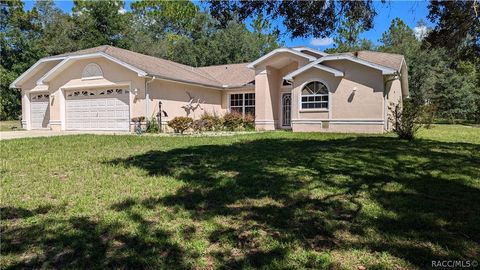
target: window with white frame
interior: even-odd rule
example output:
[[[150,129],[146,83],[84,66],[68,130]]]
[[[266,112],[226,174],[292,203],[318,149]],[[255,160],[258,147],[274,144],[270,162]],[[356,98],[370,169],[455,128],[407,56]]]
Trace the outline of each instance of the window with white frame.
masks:
[[[301,109],[328,109],[328,105],[329,99],[328,90],[325,84],[318,81],[313,81],[304,86],[301,93]]]
[[[231,94],[230,97],[230,111],[235,111],[243,115],[245,115],[249,114],[254,116],[255,114],[255,93],[237,93],[235,94]]]

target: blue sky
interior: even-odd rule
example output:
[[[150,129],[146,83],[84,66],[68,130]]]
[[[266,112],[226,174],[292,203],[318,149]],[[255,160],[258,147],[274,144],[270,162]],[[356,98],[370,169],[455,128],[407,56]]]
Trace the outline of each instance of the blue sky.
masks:
[[[367,38],[377,44],[380,37],[388,28],[392,20],[397,17],[401,19],[409,26],[413,29],[416,27],[418,21],[423,19],[427,23],[427,27],[431,25],[427,18],[428,12],[428,1],[393,1],[391,0],[386,3],[376,2],[374,4],[378,13],[374,21],[374,28],[362,34],[362,37]],[[291,39],[282,26],[280,21],[278,21],[273,23],[278,25],[284,34],[281,39],[286,46],[307,46],[317,48],[322,50],[334,46],[332,38],[319,39],[315,39],[311,37]],[[56,1],[57,6],[66,12],[71,12],[73,5],[73,1]],[[30,9],[34,6],[34,1],[25,1],[25,5],[26,9]],[[131,1],[126,1],[125,8],[128,10]]]

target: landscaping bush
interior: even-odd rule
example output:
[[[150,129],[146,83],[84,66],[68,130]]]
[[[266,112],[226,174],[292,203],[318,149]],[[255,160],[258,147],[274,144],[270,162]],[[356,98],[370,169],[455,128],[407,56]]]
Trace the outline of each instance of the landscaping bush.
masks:
[[[410,98],[406,98],[403,100],[403,104],[401,103],[396,104],[392,109],[392,120],[394,127],[393,131],[402,139],[411,140],[415,138],[416,133],[421,126],[421,119],[423,108],[423,106],[415,102]]]
[[[244,117],[243,121],[243,125],[246,130],[255,130],[255,117],[253,115],[249,114],[248,114]]]
[[[206,121],[202,119],[198,119],[193,121],[192,126],[193,131],[197,133],[200,133],[206,130]]]
[[[130,120],[134,123],[134,131],[139,135],[143,132],[142,127],[142,123],[145,119],[144,115],[139,117],[135,117]]]
[[[159,126],[156,118],[152,117],[154,118],[148,119],[147,118],[146,124],[146,128],[145,132],[150,133],[158,133],[159,131]]]
[[[228,130],[232,131],[237,130],[243,127],[243,121],[244,123],[243,117],[240,113],[233,111],[229,113],[228,113],[223,116],[224,123],[224,127]]]
[[[201,117],[200,119],[203,120],[204,128],[205,131],[217,131],[222,129],[223,127],[223,120],[222,118],[215,114],[210,114],[207,112],[205,112]]]
[[[184,132],[185,131],[192,127],[193,121],[193,119],[189,117],[176,117],[174,118],[168,122],[168,126],[172,128],[177,133],[183,134]]]

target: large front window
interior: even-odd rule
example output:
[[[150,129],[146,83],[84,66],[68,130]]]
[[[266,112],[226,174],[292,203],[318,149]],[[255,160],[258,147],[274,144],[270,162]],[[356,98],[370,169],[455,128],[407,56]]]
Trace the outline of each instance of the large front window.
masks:
[[[327,87],[322,83],[318,81],[308,83],[302,90],[301,97],[301,109],[328,109],[329,96]]]
[[[243,115],[245,115],[249,114],[254,116],[255,114],[255,93],[241,93],[237,94],[231,94],[230,97],[230,109],[231,111],[235,111]]]

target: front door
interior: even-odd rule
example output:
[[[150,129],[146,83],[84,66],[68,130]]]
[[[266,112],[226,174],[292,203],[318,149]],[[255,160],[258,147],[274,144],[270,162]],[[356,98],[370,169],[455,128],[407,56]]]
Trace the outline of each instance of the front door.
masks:
[[[291,125],[291,94],[289,93],[285,93],[283,94],[282,95],[282,127],[290,127]]]

